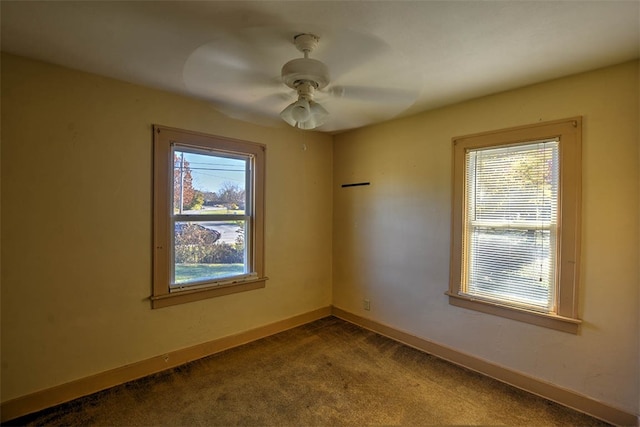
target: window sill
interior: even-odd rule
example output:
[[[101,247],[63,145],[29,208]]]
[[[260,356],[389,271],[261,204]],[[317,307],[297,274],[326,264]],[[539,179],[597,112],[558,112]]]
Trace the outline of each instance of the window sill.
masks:
[[[459,307],[499,316],[552,329],[574,334],[578,334],[579,327],[582,322],[580,319],[569,318],[561,316],[536,312],[503,305],[487,301],[474,299],[449,292],[444,293],[449,296],[449,304]]]
[[[236,283],[189,290],[184,290],[150,297],[152,309],[166,307],[216,297],[252,290],[263,288],[265,287],[265,283],[268,278],[264,277],[245,281],[240,283]]]

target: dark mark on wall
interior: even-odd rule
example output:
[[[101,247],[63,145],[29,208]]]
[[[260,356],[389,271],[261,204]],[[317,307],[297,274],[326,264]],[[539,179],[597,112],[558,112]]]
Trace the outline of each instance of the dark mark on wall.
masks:
[[[346,184],[342,184],[342,188],[350,187],[361,186],[366,186],[371,184],[368,182],[363,182],[361,183],[356,183]]]

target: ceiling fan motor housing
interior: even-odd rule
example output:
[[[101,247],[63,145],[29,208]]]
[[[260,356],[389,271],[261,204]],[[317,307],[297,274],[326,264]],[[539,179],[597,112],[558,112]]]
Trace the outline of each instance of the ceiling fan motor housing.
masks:
[[[317,90],[321,89],[327,86],[330,81],[329,72],[327,66],[320,61],[309,58],[298,58],[287,62],[282,68],[281,74],[283,82],[289,87],[295,89],[301,83],[307,81],[312,82]]]

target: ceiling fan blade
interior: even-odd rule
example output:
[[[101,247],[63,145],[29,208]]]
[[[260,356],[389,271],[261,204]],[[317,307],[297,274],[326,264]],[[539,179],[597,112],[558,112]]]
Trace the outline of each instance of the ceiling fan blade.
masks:
[[[218,95],[220,90],[236,90],[249,91],[269,89],[273,90],[282,86],[277,71],[270,73],[259,66],[260,59],[254,56],[248,55],[244,57],[237,52],[233,51],[219,40],[215,40],[198,48],[189,56],[183,68],[183,81],[188,90],[201,97],[205,97]]]
[[[212,100],[215,109],[227,116],[235,119],[270,127],[281,127],[285,123],[280,119],[279,113],[290,103],[296,98],[292,96],[291,97],[286,93],[275,93],[248,103],[242,103],[234,99],[224,98],[217,98]]]
[[[331,74],[331,79],[334,81],[362,67],[366,67],[373,59],[386,55],[391,48],[384,41],[372,35],[368,35],[345,29],[328,29],[319,31],[320,42],[317,49],[312,52],[310,56],[323,62],[329,67]]]
[[[418,92],[414,89],[395,88],[383,87],[371,87],[350,85],[348,86],[332,86],[326,91],[330,96],[338,98],[345,98],[367,102],[379,102],[411,105],[417,98]]]
[[[410,59],[400,51],[392,48],[383,41],[371,35],[364,35],[344,30],[335,44],[327,41],[329,52],[325,58],[331,74],[331,84],[318,94],[317,100],[325,105],[332,117],[321,129],[329,131],[335,131],[363,126],[372,123],[387,120],[398,115],[414,104],[420,93],[419,89],[422,76],[412,64]],[[327,99],[323,100],[321,94],[327,94]]]
[[[293,43],[294,35],[299,34],[294,29],[283,27],[265,26],[243,28],[236,30],[228,30],[192,52],[183,66],[183,80],[186,88],[195,95],[213,102],[232,116],[245,120],[257,110],[262,112],[269,111],[277,118],[279,112],[286,104],[279,108],[268,109],[266,105],[256,108],[272,95],[276,101],[282,97],[289,100],[291,89],[283,85],[280,73],[282,65],[291,59],[302,56],[296,49]],[[252,113],[244,114],[243,108]],[[283,103],[274,102],[278,106]]]

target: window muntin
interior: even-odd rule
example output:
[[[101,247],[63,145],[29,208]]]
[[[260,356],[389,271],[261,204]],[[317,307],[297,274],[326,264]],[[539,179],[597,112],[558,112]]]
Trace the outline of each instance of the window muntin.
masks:
[[[580,321],[578,317],[578,294],[580,254],[581,136],[582,118],[567,119],[454,138],[453,147],[452,235],[449,302],[453,305],[577,334]],[[539,153],[541,166],[536,173],[526,161],[509,165],[509,160],[534,155],[529,150]],[[503,175],[489,173],[502,168]],[[515,180],[517,184],[507,185]]]
[[[263,145],[154,125],[154,270],[152,304],[154,308],[264,287],[264,183],[265,149]]]

